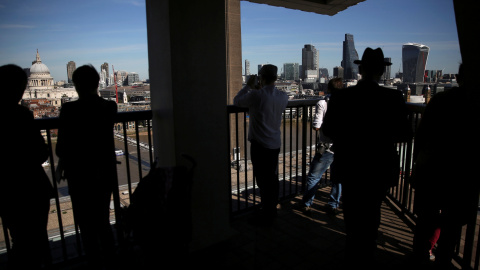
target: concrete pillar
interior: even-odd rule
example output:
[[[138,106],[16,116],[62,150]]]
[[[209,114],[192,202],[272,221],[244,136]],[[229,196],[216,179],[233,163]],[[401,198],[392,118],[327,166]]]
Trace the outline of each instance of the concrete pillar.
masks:
[[[166,1],[146,0],[149,61],[149,76],[151,84],[151,103],[153,115],[153,124],[155,155],[158,159],[160,166],[180,165],[182,153],[190,155],[197,161],[197,167],[194,174],[193,195],[193,240],[191,244],[191,250],[203,248],[226,239],[232,235],[229,221],[230,205],[230,181],[228,127],[226,109],[229,89],[234,87],[231,82],[236,73],[236,60],[241,53],[241,45],[230,45],[229,34],[233,31],[230,22],[240,21],[239,12],[228,12],[230,7],[240,0],[184,1]],[[241,82],[241,62],[239,73]]]
[[[473,0],[453,0],[456,22],[461,54],[462,58],[462,62],[465,68],[465,84],[474,88],[476,88],[477,82],[478,64],[480,60],[480,56],[478,52],[478,43],[475,29],[478,29],[479,23],[478,15],[475,8],[472,8],[477,5],[477,1]],[[475,91],[476,97],[477,99],[479,91]]]

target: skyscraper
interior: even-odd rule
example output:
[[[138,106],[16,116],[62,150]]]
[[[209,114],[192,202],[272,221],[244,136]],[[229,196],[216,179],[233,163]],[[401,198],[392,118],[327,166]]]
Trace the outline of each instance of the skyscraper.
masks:
[[[74,61],[69,61],[67,64],[67,73],[68,83],[72,83],[72,77],[74,70],[75,72],[76,66],[76,65]]]
[[[403,81],[411,83],[420,83],[424,82],[424,77],[427,60],[428,55],[429,51],[429,47],[421,44],[413,43],[405,43],[402,48],[402,55],[403,77]]]
[[[342,78],[343,80],[344,72],[343,67],[339,66],[337,66],[333,68],[333,76],[335,77]]]
[[[297,63],[284,63],[284,79],[287,80],[299,80],[299,64]]]
[[[105,80],[106,85],[108,85],[112,83],[108,81],[109,75],[109,66],[107,62],[103,62],[105,63],[101,65],[100,72],[103,70],[105,70],[106,75]]]
[[[250,64],[249,60],[246,59],[245,62],[245,71],[244,75],[246,76],[250,75]]]
[[[359,59],[358,54],[355,48],[354,43],[354,39],[352,34],[345,34],[345,41],[343,41],[343,51],[342,66],[344,70],[344,74],[343,78],[346,80],[357,79],[359,70],[358,69],[358,65],[354,63],[354,61]]]
[[[385,66],[384,68],[384,72],[381,77],[381,80],[389,80],[391,77],[391,66]],[[385,59],[384,57],[384,61],[392,63],[391,62],[391,58],[386,57]]]
[[[328,69],[326,68],[319,68],[319,78],[323,78],[328,79],[329,75]]]
[[[317,74],[317,78],[318,78],[319,58],[318,50],[312,45],[310,44],[305,44],[303,49],[302,47],[302,68],[300,76],[303,79],[307,78],[306,77],[306,71],[309,70],[315,70]]]
[[[258,64],[257,68],[258,67],[257,75],[258,73],[259,75],[261,68],[266,64]]]

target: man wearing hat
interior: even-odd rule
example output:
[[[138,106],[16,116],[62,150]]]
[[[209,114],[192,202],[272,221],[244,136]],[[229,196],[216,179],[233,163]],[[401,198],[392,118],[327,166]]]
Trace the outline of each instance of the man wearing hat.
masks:
[[[277,67],[269,64],[263,66],[259,73],[259,84],[255,84],[257,76],[250,76],[246,86],[238,92],[234,99],[234,105],[249,108],[249,124],[248,139],[251,144],[251,157],[254,175],[256,179],[260,192],[262,208],[259,216],[254,222],[258,225],[270,225],[276,216],[279,189],[278,172],[278,159],[281,143],[281,136],[280,127],[282,119],[282,115],[288,103],[288,97],[286,93],[278,90],[275,86],[275,82],[277,78]]]
[[[385,61],[381,48],[374,49],[366,48],[361,60],[353,61],[358,65],[362,79],[354,86],[332,94],[322,128],[324,134],[333,140],[335,149],[336,177],[342,184],[344,217],[346,229],[346,261],[356,266],[370,266],[373,262],[376,245],[376,239],[380,222],[380,209],[382,201],[385,197],[387,189],[398,182],[399,170],[399,162],[395,143],[411,140],[413,134],[407,118],[407,109],[403,96],[400,91],[379,86],[378,82],[386,66],[392,64]]]

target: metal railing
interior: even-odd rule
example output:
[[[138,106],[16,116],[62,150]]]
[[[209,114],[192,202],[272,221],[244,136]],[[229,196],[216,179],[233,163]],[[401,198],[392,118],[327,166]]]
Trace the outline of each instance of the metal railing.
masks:
[[[116,117],[114,128],[115,146],[117,150],[121,151],[117,158],[117,169],[118,189],[114,192],[110,208],[111,215],[110,220],[116,234],[118,244],[124,240],[122,226],[122,207],[129,204],[130,196],[139,180],[150,170],[150,166],[153,162],[152,129],[151,121],[152,117],[152,111],[137,111],[135,112],[119,112]],[[42,131],[50,152],[46,171],[56,192],[54,197],[51,201],[48,229],[50,246],[54,264],[64,262],[84,255],[78,226],[75,222],[68,193],[68,187],[65,181],[57,183],[55,174],[58,158],[55,154],[56,136],[59,123],[59,118],[48,118],[46,119],[35,119],[36,128]],[[11,252],[11,242],[6,228],[2,226],[4,231],[0,235],[0,255]],[[95,136],[93,130],[91,136]]]
[[[278,171],[280,183],[280,200],[296,196],[303,189],[304,183],[303,179],[307,176],[308,166],[315,153],[315,147],[317,140],[317,133],[311,127],[311,119],[314,113],[316,103],[321,99],[317,99],[297,100],[289,101],[287,108],[284,113],[281,127],[282,145],[280,150]],[[234,215],[243,213],[259,206],[259,192],[250,163],[250,144],[247,137],[248,123],[248,113],[246,108],[242,108],[230,105],[227,109],[230,119],[230,129],[229,134],[231,139],[230,143],[232,151],[231,171],[232,195],[232,214]],[[328,170],[322,182],[322,184],[326,182],[328,177]]]
[[[401,173],[399,177],[399,181],[397,185],[391,188],[387,196],[398,208],[405,217],[408,224],[414,229],[416,218],[413,210],[415,195],[415,190],[410,183],[410,180],[413,164],[414,139],[410,142],[398,144],[398,148],[401,156]],[[480,216],[477,212],[477,218],[464,226],[462,230],[459,242],[457,243],[456,254],[456,262],[464,268],[461,269],[480,269],[480,249],[478,245],[479,235]],[[415,133],[424,112],[426,106],[423,104],[407,103],[409,111],[409,120]]]
[[[119,187],[113,196],[111,221],[117,233],[117,240],[122,241],[121,205],[127,205],[137,182],[148,172],[153,161],[151,111],[140,111],[138,112],[118,113],[115,128],[116,147],[124,151],[124,155],[117,158],[121,163],[117,168]],[[280,198],[285,199],[295,197],[303,190],[309,164],[315,153],[315,147],[317,140],[316,132],[310,127],[315,105],[319,99],[289,101],[282,123],[282,144],[279,159],[279,177],[281,181]],[[83,254],[81,243],[76,224],[67,222],[71,209],[67,209],[68,201],[68,192],[66,184],[57,184],[55,177],[55,169],[58,159],[55,155],[55,131],[60,124],[57,118],[35,120],[38,129],[44,131],[46,140],[50,150],[49,165],[49,177],[58,193],[52,201],[49,222],[57,223],[55,228],[50,230],[50,241],[54,262],[64,262]],[[232,215],[247,212],[260,204],[258,189],[249,164],[249,144],[247,139],[248,121],[248,110],[228,105],[227,112],[230,123],[228,133],[232,150],[231,161],[231,209]],[[400,164],[401,170],[398,184],[390,189],[387,197],[410,222],[413,229],[416,219],[413,209],[415,191],[409,183],[410,174],[413,163],[412,157],[414,145],[414,140],[397,145],[401,158]],[[461,239],[457,251],[457,261],[469,269],[479,269],[480,252],[478,241],[479,222],[477,217],[477,221],[466,225],[463,230]],[[407,104],[410,112],[409,118],[414,129],[417,127],[426,106],[417,104]],[[4,234],[0,233],[0,254],[11,249],[11,245],[6,228],[3,228]],[[322,179],[323,184],[328,184],[328,170]],[[130,133],[129,128],[135,131]],[[140,138],[145,135],[146,139]]]
[[[316,140],[316,132],[310,128],[311,118],[317,100],[302,100],[290,101],[285,112],[282,124],[282,146],[279,158],[279,179],[281,183],[280,201],[301,194],[304,187],[305,177],[308,171],[307,167],[314,155]],[[260,202],[258,189],[256,185],[252,170],[248,165],[249,163],[247,134],[248,109],[232,106],[228,106],[228,113],[230,117],[230,129],[231,146],[233,150],[231,182],[232,190],[232,216],[247,212],[257,207]],[[416,216],[413,211],[415,191],[410,182],[410,176],[413,164],[414,139],[411,141],[397,144],[397,149],[400,156],[400,172],[398,184],[389,189],[387,196],[389,202],[399,210],[399,215],[404,216],[407,224],[414,230]],[[477,220],[465,225],[462,231],[461,239],[456,250],[456,261],[466,269],[480,269],[480,247],[478,247],[480,219],[477,215]],[[409,114],[409,120],[415,133],[425,108],[425,104],[407,103]],[[328,183],[328,170],[322,179],[323,183]]]

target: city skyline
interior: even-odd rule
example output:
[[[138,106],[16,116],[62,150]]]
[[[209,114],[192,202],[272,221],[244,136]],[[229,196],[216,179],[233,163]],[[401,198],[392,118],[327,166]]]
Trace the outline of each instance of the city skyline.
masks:
[[[319,52],[319,68],[326,68],[333,75],[333,68],[341,65],[342,55],[342,42],[346,33],[352,34],[355,38],[355,46],[360,58],[366,47],[381,47],[386,57],[392,58],[392,76],[401,69],[401,59],[402,45],[409,42],[425,44],[430,47],[429,59],[426,68],[430,70],[442,70],[446,73],[456,73],[461,60],[452,2],[448,0],[399,1],[385,0],[366,0],[334,16],[323,15],[241,1],[242,64],[248,59],[252,68],[267,63],[278,65],[280,74],[284,63],[301,63],[301,51],[305,44],[312,44]],[[67,82],[67,71],[66,66],[69,61],[74,61],[77,67],[86,64],[91,64],[100,72],[102,63],[109,63],[109,73],[112,69],[138,73],[141,80],[148,79],[148,61],[145,1],[107,0],[98,2],[89,0],[71,2],[67,5],[61,0],[35,1],[18,1],[0,0],[0,65],[13,63],[29,69],[38,49],[42,56],[43,63],[48,66],[55,81],[63,80]],[[75,16],[71,16],[71,10],[76,10]]]

